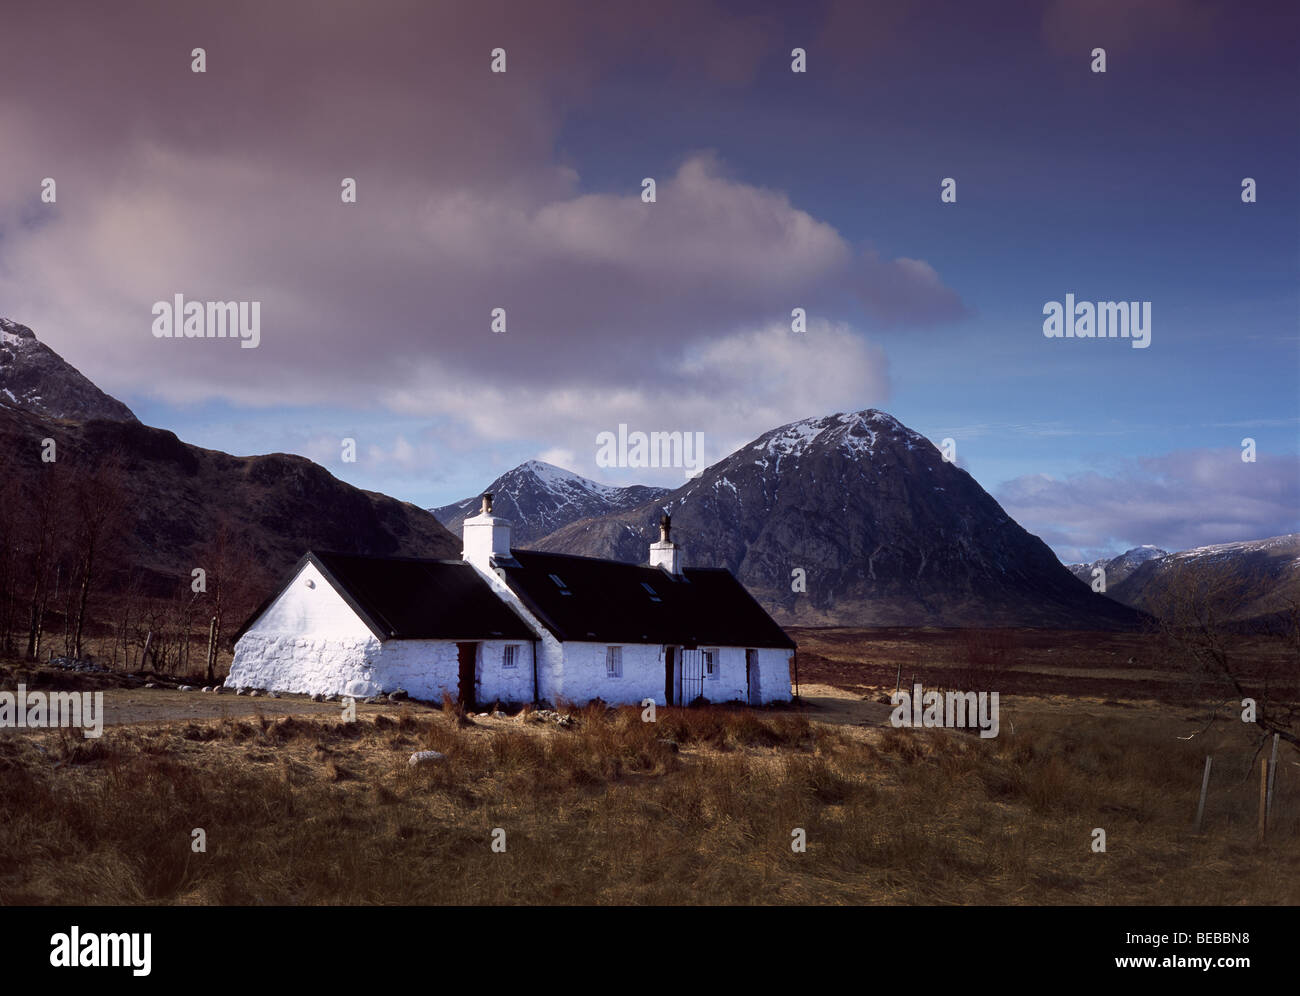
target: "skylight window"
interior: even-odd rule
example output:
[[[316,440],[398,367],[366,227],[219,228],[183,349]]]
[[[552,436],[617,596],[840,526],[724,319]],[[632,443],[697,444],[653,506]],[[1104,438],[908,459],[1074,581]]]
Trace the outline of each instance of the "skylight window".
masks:
[[[559,576],[555,574],[550,574],[549,577],[556,585],[564,595],[571,595],[571,592]]]
[[[646,582],[641,582],[641,585],[648,594],[652,602],[661,602],[660,598],[650,584]]]

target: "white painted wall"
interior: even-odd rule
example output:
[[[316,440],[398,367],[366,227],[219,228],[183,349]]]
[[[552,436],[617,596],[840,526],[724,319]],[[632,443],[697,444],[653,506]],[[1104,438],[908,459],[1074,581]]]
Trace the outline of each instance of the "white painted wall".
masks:
[[[556,697],[580,705],[597,697],[610,704],[637,704],[648,697],[663,705],[665,675],[663,649],[660,645],[615,644],[622,647],[621,677],[608,677],[606,648],[611,644],[583,642],[568,642],[563,645],[564,657],[560,678],[552,702]]]
[[[369,695],[379,691],[372,677],[381,652],[381,643],[316,568],[309,562],[236,644],[233,665],[224,685],[302,693]]]
[[[479,661],[479,699],[486,707],[495,702],[521,704],[533,702],[533,665],[534,643],[530,640],[517,641],[485,641],[480,644]],[[508,645],[517,647],[515,655],[516,667],[504,668],[504,650]]]
[[[444,692],[454,699],[459,695],[459,654],[457,641],[422,640],[391,640],[384,643],[373,678],[385,693],[402,688],[414,698],[435,702],[441,701]],[[521,704],[532,701],[532,641],[466,641],[477,643],[475,699],[484,708],[495,702]],[[504,649],[508,644],[517,647],[515,668],[504,667]]]
[[[439,702],[445,692],[455,699],[458,695],[459,674],[458,649],[455,642],[436,640],[388,640],[383,644],[374,673],[374,679],[379,691],[390,692],[402,689],[415,699]]]
[[[738,700],[743,702],[747,700],[747,686],[744,648],[724,647],[712,647],[703,644],[699,649],[715,651],[715,677],[710,678],[706,675],[703,685],[703,694],[709,702],[718,703]]]
[[[790,700],[792,691],[791,680],[791,667],[794,651],[780,648],[758,649],[758,664],[760,675],[760,686],[761,704]],[[744,663],[742,654],[742,676]]]
[[[247,632],[251,633],[338,638],[362,638],[375,636],[314,565],[308,562]]]
[[[363,697],[379,693],[380,687],[374,680],[374,663],[381,654],[381,644],[372,636],[364,640],[333,639],[257,634],[249,632],[236,643],[234,664],[224,684],[229,688],[244,687],[307,694],[342,694]]]

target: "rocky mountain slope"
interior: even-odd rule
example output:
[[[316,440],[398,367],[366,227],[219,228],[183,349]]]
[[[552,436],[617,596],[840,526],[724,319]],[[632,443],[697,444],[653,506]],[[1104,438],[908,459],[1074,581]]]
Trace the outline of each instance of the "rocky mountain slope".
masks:
[[[727,566],[782,621],[806,624],[973,626],[1014,625],[1112,628],[1137,624],[1140,615],[1080,584],[1042,541],[1016,524],[968,473],[945,461],[932,443],[884,412],[868,410],[797,421],[764,434],[681,487],[631,510],[575,521],[533,544],[543,550],[644,562],[662,509],[672,513],[674,538],[683,545],[687,564]],[[806,592],[795,591],[800,571],[806,580]]]
[[[31,328],[0,317],[0,406],[14,407],[48,417],[79,420],[104,419],[119,421],[135,421],[135,416],[124,404],[101,391],[88,379],[37,338]]]
[[[495,513],[514,522],[513,537],[515,544],[524,547],[571,523],[582,519],[616,513],[638,507],[667,493],[667,489],[639,485],[617,488],[601,484],[542,461],[530,460],[494,480],[485,490],[492,493]],[[464,518],[477,514],[480,507],[480,496],[476,495],[450,505],[429,509],[449,531],[459,536]]]
[[[74,496],[81,484],[106,465],[115,464],[124,494],[124,537],[106,570],[120,579],[129,569],[146,591],[168,593],[200,565],[223,523],[246,551],[249,582],[264,587],[279,581],[308,548],[364,553],[443,557],[459,557],[460,543],[427,512],[414,505],[348,485],[306,458],[283,454],[242,457],[185,444],[172,433],[140,424],[125,406],[96,389],[43,344],[32,345],[28,329],[8,323],[5,333],[23,340],[10,360],[9,385],[30,385],[0,406],[0,513],[19,535],[29,535],[38,495],[53,487]],[[42,461],[45,438],[55,441],[55,461]]]

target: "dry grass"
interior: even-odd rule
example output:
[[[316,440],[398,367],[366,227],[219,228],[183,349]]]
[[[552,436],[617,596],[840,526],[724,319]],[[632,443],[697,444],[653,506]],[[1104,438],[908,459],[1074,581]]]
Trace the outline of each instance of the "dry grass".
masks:
[[[951,731],[837,731],[797,715],[720,709],[660,710],[657,724],[642,723],[639,710],[588,707],[563,729],[532,716],[480,724],[451,706],[443,713],[409,707],[353,723],[295,716],[112,728],[98,742],[56,733],[0,736],[0,899],[7,903],[744,903],[1295,903],[1300,900],[1300,767],[1283,765],[1274,834],[1262,849],[1254,844],[1254,779],[1240,782],[1253,750],[1239,729],[1225,723],[1190,742],[1175,739],[1191,718],[1117,707],[1078,722],[1062,712],[1015,711],[1003,705],[1002,735],[993,741]],[[1204,836],[1192,835],[1190,825],[1205,751],[1216,754],[1216,781]],[[446,761],[413,769],[406,758],[421,748],[442,751]],[[1094,826],[1107,831],[1107,854],[1089,849]],[[207,854],[190,850],[194,827],[207,830]],[[791,851],[792,829],[806,829],[807,853]],[[496,827],[507,831],[505,854],[489,846]]]

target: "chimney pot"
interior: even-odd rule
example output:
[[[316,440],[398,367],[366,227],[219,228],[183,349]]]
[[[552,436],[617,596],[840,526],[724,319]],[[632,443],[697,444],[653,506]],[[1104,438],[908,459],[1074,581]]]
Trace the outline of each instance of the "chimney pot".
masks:
[[[492,493],[484,493],[482,496],[481,514],[491,514],[492,510]]]
[[[666,512],[662,516],[660,526],[660,541],[666,543],[670,542],[671,518]]]

